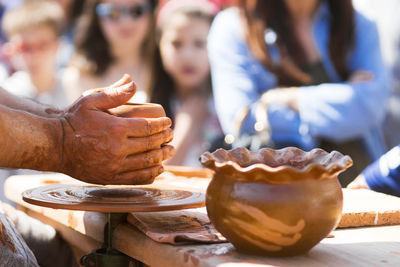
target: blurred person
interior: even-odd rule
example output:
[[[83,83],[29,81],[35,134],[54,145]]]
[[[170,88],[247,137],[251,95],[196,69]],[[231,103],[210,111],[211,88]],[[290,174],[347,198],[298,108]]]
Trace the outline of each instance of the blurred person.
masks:
[[[30,98],[39,102],[55,106],[59,108],[65,108],[68,103],[66,95],[61,85],[60,76],[56,69],[57,55],[59,44],[58,38],[62,29],[63,17],[62,11],[58,4],[45,1],[29,1],[18,7],[7,9],[3,21],[3,28],[8,38],[8,42],[4,44],[3,49],[5,56],[9,62],[9,70],[13,70],[11,76],[4,79],[0,84],[3,88],[11,93],[20,97]],[[2,170],[0,173],[0,184],[3,184],[6,177],[16,174],[31,174],[36,172],[28,170]],[[4,198],[3,193],[1,191],[0,198]]]
[[[371,162],[385,152],[385,146],[380,129],[385,112],[385,102],[387,98],[389,85],[387,71],[382,59],[378,35],[375,24],[353,9],[351,0],[310,0],[302,1],[288,0],[248,1],[240,0],[238,8],[230,8],[220,13],[215,19],[210,31],[208,46],[216,108],[224,131],[227,135],[234,133],[238,114],[244,114],[239,138],[269,131],[270,141],[276,148],[292,145],[308,150],[318,146],[328,150],[338,150],[351,156],[356,164],[340,178],[344,186]]]
[[[151,102],[162,104],[168,115],[173,118],[175,138],[172,142],[176,149],[175,156],[168,160],[166,164],[179,165],[185,165],[195,167],[199,166],[198,157],[207,150],[214,139],[222,134],[213,106],[211,92],[210,70],[206,47],[208,32],[217,7],[209,1],[203,0],[186,1],[180,0],[170,0],[160,8],[157,22],[159,39],[158,43],[160,60],[154,65],[158,66],[157,77],[151,96]]]
[[[392,195],[400,197],[400,144],[399,144],[383,155],[377,160],[371,164],[347,186],[347,188],[354,189],[370,189],[375,191]]]
[[[48,104],[62,108],[66,107],[68,103],[65,92],[62,87],[59,75],[56,68],[57,54],[59,46],[59,42],[58,38],[62,30],[63,14],[59,5],[55,3],[44,1],[28,1],[21,6],[7,11],[3,21],[3,27],[7,35],[9,41],[6,43],[4,48],[10,59],[16,71],[1,84],[4,89],[18,96],[31,98],[43,103]]]
[[[67,66],[71,59],[74,53],[74,42],[76,35],[78,31],[77,26],[78,22],[83,10],[85,2],[84,0],[46,0],[49,1],[53,1],[59,4],[63,10],[64,20],[64,25],[60,38],[59,36],[60,43],[60,47],[58,51],[57,58],[57,68],[63,70]]]
[[[56,2],[57,2],[61,7],[63,11],[66,22],[66,26],[64,30],[67,32],[67,35],[73,35],[74,30],[75,32],[75,27],[80,15],[82,14],[84,6],[85,1],[81,0],[50,0]]]
[[[64,173],[85,182],[99,184],[143,184],[152,183],[155,177],[163,171],[162,162],[173,154],[174,150],[168,143],[172,139],[171,120],[165,117],[155,118],[133,118],[119,117],[117,111],[111,109],[124,104],[135,94],[136,86],[127,74],[122,79],[107,88],[92,90],[84,97],[79,98],[74,104],[63,110],[40,104],[25,98],[18,98],[0,88],[0,148],[0,167],[33,169],[41,171],[51,171]],[[73,255],[71,251],[50,226],[45,225],[0,203],[0,266],[64,266],[72,266]],[[25,244],[20,235],[24,238],[29,247]],[[35,252],[34,257],[30,249]]]
[[[354,7],[361,11],[376,22],[380,38],[382,50],[383,58],[391,73],[391,92],[387,106],[386,105],[387,113],[384,122],[383,133],[384,131],[385,140],[388,147],[393,147],[400,143],[400,19],[397,15],[400,8],[400,1],[396,0],[377,1],[371,0],[353,0]]]
[[[86,88],[102,87],[114,80],[122,73],[129,73],[138,84],[138,91],[132,101],[141,103],[148,101],[148,92],[152,81],[153,55],[155,48],[155,16],[156,0],[106,0],[100,1],[88,0],[78,26],[79,30],[76,34],[75,54],[63,76],[63,82],[71,100],[79,97]]]

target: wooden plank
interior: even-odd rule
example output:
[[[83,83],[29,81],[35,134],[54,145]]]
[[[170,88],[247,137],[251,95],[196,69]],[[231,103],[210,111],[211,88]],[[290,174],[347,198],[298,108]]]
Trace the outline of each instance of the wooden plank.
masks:
[[[338,227],[340,228],[381,225],[389,225],[400,224],[400,198],[368,190],[362,189],[353,190],[349,189],[343,189],[344,197],[344,204],[342,217]]]
[[[343,215],[338,227],[341,228],[366,226],[381,225],[389,225],[400,224],[400,198],[383,194],[368,190],[359,190],[343,189],[344,199]],[[13,176],[8,179],[5,184],[6,191],[5,192],[7,197],[12,200],[23,205],[29,205],[22,202],[20,194],[25,190],[42,185],[57,183],[84,184],[67,176],[59,174],[48,174],[44,175]],[[205,192],[210,180],[209,178],[197,178],[195,177],[189,178],[182,176],[177,176],[170,172],[165,172],[155,180],[154,185],[164,185],[169,188],[174,188]],[[82,214],[66,211],[58,215],[62,217],[61,221],[67,221],[71,224],[80,222],[79,218]],[[46,209],[35,206],[28,206],[35,211],[46,213]],[[87,233],[82,224],[74,227],[83,233]],[[72,218],[77,217],[77,219]]]
[[[193,168],[184,166],[168,165],[164,165],[164,170],[173,174],[177,176],[184,176],[189,178],[191,177],[208,178],[212,178],[214,173],[213,171],[207,168]]]
[[[25,207],[19,206],[19,209],[23,211],[28,215],[39,220],[44,223],[49,225],[56,229],[67,242],[74,247],[74,252],[79,251],[80,255],[77,255],[79,258],[85,254],[89,254],[92,250],[101,246],[102,242],[94,239],[93,238],[78,231],[66,225],[61,222],[57,221],[57,217],[49,217]]]
[[[364,266],[400,266],[400,226],[391,226],[368,228],[338,230],[333,232],[334,238],[326,238],[306,255],[286,258],[275,258],[246,255],[238,252],[235,249],[230,243],[206,245],[194,245],[176,246],[158,243],[150,239],[130,225],[125,224],[119,226],[116,230],[114,237],[113,243],[116,248],[124,253],[133,257],[151,266],[224,266],[243,266],[247,265],[262,266],[297,266],[301,267],[318,266]]]
[[[113,245],[119,250],[151,266],[242,266],[246,264],[266,266],[400,266],[400,226],[391,226],[337,230],[333,232],[334,238],[326,238],[307,255],[290,258],[274,258],[250,256],[237,252],[230,243],[207,245],[195,245],[175,246],[158,243],[148,238],[132,226],[127,224],[118,226],[114,236]],[[54,175],[40,178],[28,177],[14,177],[6,182],[6,194],[29,209],[29,214],[44,221],[56,221],[53,226],[63,234],[71,244],[81,249],[93,247],[101,243],[105,221],[104,215],[100,213],[91,213],[89,217],[85,212],[56,210],[29,205],[23,202],[18,194],[29,187],[39,186],[42,179],[55,179]],[[99,243],[92,244],[87,241],[86,245],[77,246],[87,238]],[[67,179],[64,177],[58,177],[58,179]],[[40,213],[42,217],[36,215]],[[167,183],[166,178],[163,182]]]

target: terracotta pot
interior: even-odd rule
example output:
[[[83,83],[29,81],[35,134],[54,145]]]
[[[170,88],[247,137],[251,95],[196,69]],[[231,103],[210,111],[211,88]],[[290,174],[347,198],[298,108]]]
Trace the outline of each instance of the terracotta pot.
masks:
[[[158,104],[150,103],[139,104],[137,103],[126,103],[126,104],[110,110],[109,111],[111,114],[122,117],[131,117],[129,118],[137,117],[152,118],[165,117],[166,115],[164,110],[162,106]]]
[[[263,149],[257,152],[251,152],[244,148],[239,148],[229,151],[220,149],[213,153],[206,152],[200,158],[201,163],[216,172],[207,190],[206,203],[208,214],[213,224],[239,251],[252,254],[274,256],[290,256],[302,254],[307,252],[331,232],[339,222],[342,210],[343,195],[336,175],[352,165],[352,161],[349,156],[344,156],[336,151],[328,153],[319,148],[308,152],[292,147],[279,150]]]

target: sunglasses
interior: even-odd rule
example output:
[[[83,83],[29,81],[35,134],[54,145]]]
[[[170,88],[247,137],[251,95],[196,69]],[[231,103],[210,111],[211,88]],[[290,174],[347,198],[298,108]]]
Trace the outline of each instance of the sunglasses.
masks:
[[[115,20],[119,20],[122,16],[128,16],[133,19],[138,19],[148,12],[151,11],[151,4],[147,2],[146,3],[134,5],[129,7],[125,6],[117,6],[113,4],[109,3],[102,3],[96,6],[96,14],[101,18],[112,20],[117,21]]]

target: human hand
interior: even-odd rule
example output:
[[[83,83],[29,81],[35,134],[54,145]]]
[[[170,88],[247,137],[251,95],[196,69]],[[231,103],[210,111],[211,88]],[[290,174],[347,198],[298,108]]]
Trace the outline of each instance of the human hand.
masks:
[[[374,77],[373,73],[368,71],[360,70],[356,70],[358,71],[353,72],[350,76],[348,80],[348,82],[352,83],[356,83],[365,82],[372,80]]]
[[[364,175],[360,174],[348,185],[347,186],[346,188],[353,189],[370,189],[365,179]]]
[[[61,153],[62,157],[60,171],[85,182],[100,184],[142,184],[151,183],[163,170],[162,161],[172,156],[174,152],[174,147],[165,144],[172,140],[171,120],[167,117],[149,118],[124,118],[111,115],[109,110],[124,104],[134,95],[136,87],[127,74],[118,82],[107,88],[91,90],[87,95],[80,98],[64,112],[60,119],[63,126],[63,144]]]
[[[131,103],[128,102],[122,105],[107,110],[108,113],[119,117],[125,117],[130,118],[139,117],[152,118],[165,117],[166,115],[164,110],[162,106],[158,104],[150,103],[143,104]],[[121,79],[110,86],[111,87],[118,87],[133,81],[132,80],[129,75],[125,74]],[[108,88],[99,88],[95,89],[88,90],[83,93],[83,96],[87,96],[93,94],[104,92]]]
[[[268,105],[273,104],[279,103],[287,105],[290,108],[297,112],[298,112],[299,108],[298,107],[298,88],[296,87],[291,87],[287,88],[281,88],[271,89],[262,94],[261,98],[260,99],[262,104]]]

